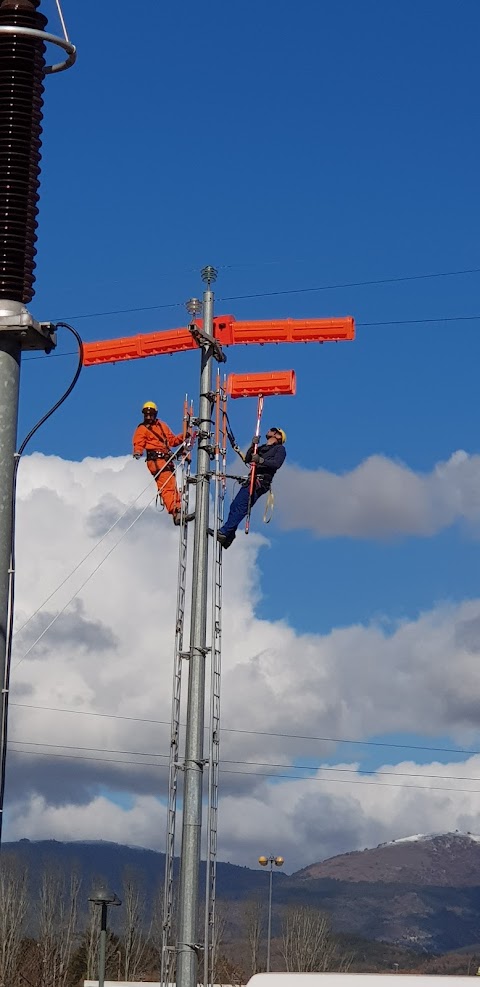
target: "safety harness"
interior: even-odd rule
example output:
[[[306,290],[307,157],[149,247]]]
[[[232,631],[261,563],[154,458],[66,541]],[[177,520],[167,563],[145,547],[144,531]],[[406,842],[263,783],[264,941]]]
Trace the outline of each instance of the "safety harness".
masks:
[[[154,431],[154,426],[144,425],[155,439],[156,440],[160,439],[163,442],[164,448],[146,450],[146,457],[147,461],[153,461],[157,459],[169,459],[171,451],[161,422],[157,419],[154,424],[158,428]],[[160,432],[160,437],[158,434],[158,429]]]

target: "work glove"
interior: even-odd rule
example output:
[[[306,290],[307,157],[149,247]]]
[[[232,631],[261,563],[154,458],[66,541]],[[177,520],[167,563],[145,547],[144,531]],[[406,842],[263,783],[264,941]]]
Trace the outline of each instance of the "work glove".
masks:
[[[258,445],[260,441],[260,435],[256,435],[252,438],[251,445]]]
[[[140,453],[134,453],[133,456],[133,458],[138,459],[142,458],[142,454]]]
[[[262,457],[257,454],[253,454],[251,458],[251,462],[257,465],[263,464],[264,460],[263,457]]]

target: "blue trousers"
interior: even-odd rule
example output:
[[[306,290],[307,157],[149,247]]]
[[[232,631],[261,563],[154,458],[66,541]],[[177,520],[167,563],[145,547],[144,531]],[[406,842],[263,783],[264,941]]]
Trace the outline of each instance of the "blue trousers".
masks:
[[[248,486],[242,486],[232,502],[230,508],[227,520],[221,527],[220,532],[226,535],[233,534],[237,529],[242,520],[246,517],[248,509],[249,494],[249,490]],[[259,487],[255,487],[252,496],[251,505],[253,506],[260,497],[267,492],[265,488]]]

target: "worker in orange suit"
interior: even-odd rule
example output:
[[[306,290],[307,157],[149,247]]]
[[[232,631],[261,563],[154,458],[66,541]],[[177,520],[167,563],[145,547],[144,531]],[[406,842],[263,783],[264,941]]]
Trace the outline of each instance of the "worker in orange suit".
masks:
[[[172,449],[183,442],[183,434],[175,435],[166,424],[157,417],[158,408],[154,402],[148,400],[143,406],[142,410],[144,421],[136,427],[133,437],[133,456],[137,459],[142,458],[144,450],[146,454],[146,465],[150,472],[154,476],[160,496],[175,525],[180,525],[181,505],[181,498],[176,484],[175,469],[173,459],[166,465],[172,454]]]

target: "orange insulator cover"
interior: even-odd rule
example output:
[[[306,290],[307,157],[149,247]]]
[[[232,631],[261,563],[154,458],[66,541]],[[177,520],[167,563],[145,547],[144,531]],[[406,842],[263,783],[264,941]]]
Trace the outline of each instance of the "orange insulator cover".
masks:
[[[230,325],[231,344],[254,344],[301,342],[319,342],[349,340],[355,339],[354,319],[350,317],[345,318],[300,320],[292,319],[261,321],[235,321]],[[222,333],[216,332],[217,338],[222,342]],[[230,340],[225,339],[225,345],[229,344]]]
[[[296,379],[294,370],[262,373],[230,374],[227,379],[227,394],[232,398],[264,396],[294,395],[296,391]]]
[[[132,336],[83,344],[83,365],[87,366],[133,359],[157,355],[164,355],[197,348],[195,341],[187,328],[183,328],[152,333],[138,334]]]
[[[354,320],[350,317],[329,319],[303,320],[290,319],[265,321],[236,321],[233,315],[214,317],[214,335],[221,345],[283,343],[294,342],[320,342],[347,340],[353,340],[355,336]],[[83,365],[87,366],[179,352],[198,348],[195,340],[187,327],[151,333],[144,333],[126,337],[84,344],[83,351]],[[201,319],[195,319],[194,324],[202,330],[203,324]]]

